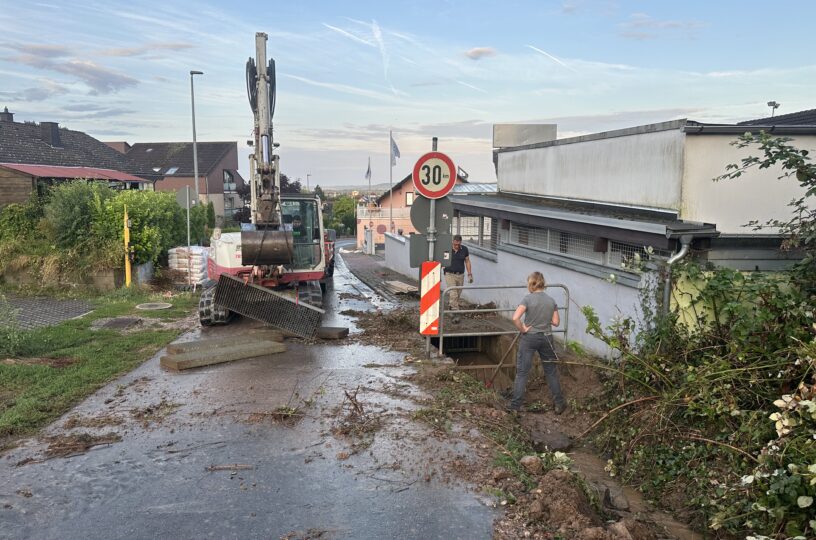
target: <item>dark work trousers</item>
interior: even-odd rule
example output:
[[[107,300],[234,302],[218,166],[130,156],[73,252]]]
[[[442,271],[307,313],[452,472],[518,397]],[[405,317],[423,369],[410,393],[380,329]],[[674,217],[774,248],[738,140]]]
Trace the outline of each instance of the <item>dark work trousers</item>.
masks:
[[[522,405],[529,375],[532,368],[533,356],[536,350],[539,354],[549,389],[555,404],[565,404],[562,393],[556,360],[552,335],[541,333],[528,333],[522,335],[520,339],[513,393],[511,408],[520,409]]]

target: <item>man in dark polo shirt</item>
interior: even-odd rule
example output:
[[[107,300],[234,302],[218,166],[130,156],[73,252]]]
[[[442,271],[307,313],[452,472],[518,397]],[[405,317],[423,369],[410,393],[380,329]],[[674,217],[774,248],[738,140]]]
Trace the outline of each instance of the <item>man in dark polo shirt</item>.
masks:
[[[462,245],[462,236],[457,234],[453,238],[452,244],[451,263],[445,270],[445,281],[447,287],[462,286],[464,283],[464,275],[466,270],[468,277],[468,282],[473,284],[473,277],[468,248]],[[461,291],[458,289],[450,292],[449,297],[451,310],[460,310],[459,301]],[[455,316],[452,322],[459,323],[459,318]]]

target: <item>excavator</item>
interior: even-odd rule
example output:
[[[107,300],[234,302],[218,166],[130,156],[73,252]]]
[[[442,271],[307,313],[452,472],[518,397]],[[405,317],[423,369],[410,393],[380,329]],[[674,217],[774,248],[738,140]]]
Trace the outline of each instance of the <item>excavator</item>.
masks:
[[[255,37],[256,57],[248,60],[246,66],[247,95],[254,117],[254,152],[250,157],[250,223],[242,225],[241,233],[216,234],[212,237],[208,265],[208,277],[215,286],[205,289],[199,301],[199,317],[203,326],[226,324],[235,313],[270,324],[292,334],[307,338],[314,336],[324,312],[321,308],[326,279],[330,278],[334,269],[334,231],[324,228],[320,198],[312,194],[281,194],[280,156],[274,153],[279,144],[273,141],[273,119],[276,102],[275,59],[267,59],[267,33],[258,32]]]

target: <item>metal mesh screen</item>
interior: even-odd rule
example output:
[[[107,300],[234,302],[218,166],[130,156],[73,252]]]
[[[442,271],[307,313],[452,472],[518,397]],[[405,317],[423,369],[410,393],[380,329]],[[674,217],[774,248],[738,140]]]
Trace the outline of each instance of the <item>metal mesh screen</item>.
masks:
[[[461,214],[453,220],[453,230],[455,234],[460,234],[465,242],[482,247],[488,250],[495,251],[498,243],[498,228],[497,219],[483,216]]]
[[[479,236],[479,228],[480,216],[460,215],[457,219],[453,229],[456,233],[461,235],[464,241],[478,244]]]
[[[243,281],[222,273],[217,286],[214,301],[218,305],[247,317],[267,323],[287,332],[306,338],[313,338],[319,326],[323,310],[302,302],[298,302],[292,298],[269,289],[250,284],[245,284]]]
[[[609,246],[608,263],[610,266],[628,268],[637,270],[639,265],[638,262],[651,260],[654,256],[661,257],[669,257],[671,253],[666,250],[648,248],[652,251],[650,255],[646,247],[613,241],[611,241]]]
[[[595,240],[593,236],[544,228],[524,226],[512,223],[510,233],[510,243],[553,253],[561,254],[594,262],[601,264],[605,264],[605,253],[595,251]]]

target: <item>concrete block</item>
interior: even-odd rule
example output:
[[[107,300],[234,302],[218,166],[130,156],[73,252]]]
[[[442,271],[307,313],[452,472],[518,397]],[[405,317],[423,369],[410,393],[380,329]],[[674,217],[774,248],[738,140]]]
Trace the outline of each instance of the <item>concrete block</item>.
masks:
[[[232,347],[237,345],[265,341],[283,342],[284,338],[283,334],[279,330],[259,329],[246,333],[225,335],[221,337],[194,341],[175,343],[168,345],[166,349],[169,354],[181,354],[196,351],[204,351],[219,348]]]
[[[215,348],[208,350],[198,350],[177,354],[164,355],[160,360],[160,365],[166,369],[177,370],[182,370],[238,360],[243,359],[269,355],[283,352],[287,350],[284,344],[273,341],[259,341],[250,343],[244,343],[231,346]]]
[[[349,327],[320,327],[317,332],[317,337],[321,339],[342,339],[349,335]]]

